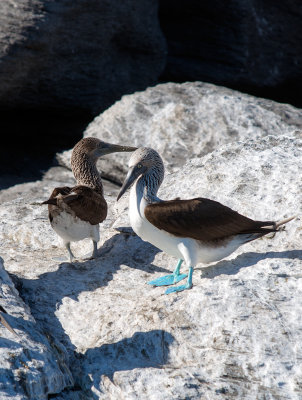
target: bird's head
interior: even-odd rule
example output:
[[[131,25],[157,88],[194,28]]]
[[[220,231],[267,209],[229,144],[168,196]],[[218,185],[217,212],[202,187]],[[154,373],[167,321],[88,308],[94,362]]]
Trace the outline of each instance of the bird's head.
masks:
[[[97,138],[91,137],[87,137],[79,141],[75,146],[73,150],[72,159],[79,154],[84,154],[88,155],[91,160],[96,161],[100,157],[104,156],[104,155],[116,152],[129,152],[133,151],[137,149],[137,147],[124,146],[108,143]]]
[[[164,173],[164,167],[163,162],[159,154],[152,148],[143,147],[137,149],[132,155],[129,161],[129,170],[126,177],[121,189],[117,197],[117,201],[121,198],[126,191],[140,176],[154,173],[158,178],[160,184],[163,179]]]

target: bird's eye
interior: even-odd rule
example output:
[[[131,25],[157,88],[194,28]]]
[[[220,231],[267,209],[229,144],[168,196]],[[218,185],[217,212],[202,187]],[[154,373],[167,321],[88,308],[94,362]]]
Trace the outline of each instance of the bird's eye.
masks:
[[[137,168],[141,168],[142,166],[143,165],[139,164],[138,163]]]

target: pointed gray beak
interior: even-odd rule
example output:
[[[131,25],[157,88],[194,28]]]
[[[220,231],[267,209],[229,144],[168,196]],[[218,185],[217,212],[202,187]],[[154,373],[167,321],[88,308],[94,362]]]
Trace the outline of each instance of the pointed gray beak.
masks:
[[[137,148],[138,147],[124,146],[107,143],[103,145],[103,152],[102,152],[104,155],[116,152],[131,152],[136,150]]]
[[[135,166],[128,170],[128,172],[126,178],[119,193],[117,197],[117,201],[121,198],[126,191],[135,181],[138,177],[144,173],[147,169],[146,167],[138,168],[136,167],[138,166]]]

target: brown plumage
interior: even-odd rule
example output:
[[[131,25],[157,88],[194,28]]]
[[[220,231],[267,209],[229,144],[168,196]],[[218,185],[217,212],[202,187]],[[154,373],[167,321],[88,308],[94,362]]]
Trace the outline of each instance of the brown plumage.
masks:
[[[52,193],[49,199],[42,204],[49,204],[49,218],[51,222],[58,212],[65,207],[66,211],[67,212],[76,217],[93,225],[99,224],[105,220],[107,216],[107,204],[103,196],[95,190],[86,186],[76,186],[72,188],[66,187],[55,188]]]
[[[71,158],[71,165],[77,184],[75,187],[58,187],[54,189],[49,199],[41,204],[48,204],[49,218],[52,227],[62,239],[68,251],[71,262],[74,256],[70,248],[70,241],[78,241],[88,237],[92,239],[93,243],[93,258],[97,257],[97,243],[99,240],[99,223],[103,222],[107,215],[107,204],[103,195],[103,186],[101,178],[96,166],[96,163],[99,157],[115,152],[126,152],[135,150],[135,147],[124,146],[116,145],[104,142],[96,138],[89,137],[81,140],[74,147]]]
[[[228,238],[234,235],[241,234],[256,234],[254,239],[269,233],[277,231],[275,222],[271,221],[255,221],[242,215],[226,206],[218,202],[204,198],[195,198],[190,200],[182,200],[178,199],[169,201],[164,201],[147,205],[144,210],[145,216],[149,222],[158,228],[178,237],[185,237],[207,242]]]

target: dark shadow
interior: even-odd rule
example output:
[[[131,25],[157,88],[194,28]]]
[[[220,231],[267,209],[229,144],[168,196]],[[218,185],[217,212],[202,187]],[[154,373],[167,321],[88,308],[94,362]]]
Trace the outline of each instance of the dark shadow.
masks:
[[[166,364],[168,360],[169,351],[169,347],[174,340],[173,336],[168,332],[161,330],[153,330],[146,332],[136,332],[132,337],[123,339],[115,343],[109,344],[105,344],[100,347],[88,350],[82,355],[83,359],[83,365],[86,371],[86,375],[81,383],[82,388],[91,388],[91,385],[95,386],[100,391],[102,384],[100,380],[102,375],[107,376],[114,383],[114,373],[118,371],[128,371],[137,368],[160,368]]]
[[[85,291],[93,291],[100,287],[105,286],[113,279],[114,275],[120,268],[121,264],[149,273],[166,273],[171,271],[152,264],[153,259],[159,250],[150,244],[141,240],[137,235],[125,233],[115,235],[104,243],[98,251],[99,257],[95,259],[71,264],[67,262],[61,263],[57,270],[41,274],[38,279],[24,279],[11,275],[21,296],[29,306],[34,317],[53,348],[56,348],[59,343],[63,344],[67,350],[69,357],[68,365],[74,376],[76,385],[78,384],[77,379],[85,382],[85,390],[89,391],[88,395],[92,397],[89,387],[90,377],[83,375],[82,363],[86,362],[86,358],[98,360],[98,375],[100,369],[111,378],[115,371],[119,370],[160,365],[166,360],[167,344],[162,344],[164,334],[165,342],[170,343],[172,339],[167,333],[158,331],[138,333],[129,339],[124,339],[116,344],[104,345],[99,348],[88,350],[83,358],[76,350],[55,314],[63,299],[67,297],[77,301],[79,294]],[[31,334],[35,329],[28,329],[24,326],[27,334]],[[12,326],[17,328],[16,324],[12,320]],[[123,352],[124,345],[127,350]]]
[[[15,381],[14,373],[13,373],[12,369],[0,368],[0,375],[1,379],[0,384],[0,394],[5,395],[7,395],[7,398],[12,398],[11,396],[15,394],[13,389],[11,387],[11,383]]]
[[[275,251],[262,253],[252,252],[245,253],[238,255],[235,259],[229,260],[223,260],[204,268],[196,268],[196,270],[202,270],[202,276],[207,276],[207,278],[214,278],[220,275],[235,275],[243,268],[249,267],[255,265],[260,261],[266,259],[272,258],[287,259],[298,259],[302,260],[302,250],[288,250],[290,251],[274,252]]]
[[[17,341],[17,337],[16,336],[16,340],[12,340],[2,337],[0,337],[0,348],[6,348],[8,347],[12,349],[16,349],[20,347],[20,343]],[[19,319],[17,318],[11,317],[11,320],[14,321],[14,327],[18,328],[15,322],[15,321]]]
[[[63,297],[69,297],[76,301],[78,300],[78,295],[83,291],[93,291],[98,288],[106,285],[112,280],[114,275],[120,268],[121,264],[150,273],[169,273],[170,271],[166,269],[152,264],[154,257],[160,250],[149,243],[142,241],[138,236],[129,234],[116,234],[104,243],[98,251],[98,257],[94,260],[79,261],[71,263],[67,262],[62,262],[57,270],[41,274],[38,279],[23,279],[10,274],[23,298],[29,303],[35,317],[36,303],[31,304],[31,297],[35,298],[43,290],[44,297],[49,289],[53,288],[55,292],[49,293],[48,300],[50,307],[55,310],[61,303]]]
[[[37,180],[42,178],[44,172],[52,166],[57,164],[54,158],[56,153],[73,147],[77,141],[82,138],[84,130],[93,117],[87,110],[77,109],[63,111],[48,109],[0,109],[0,126],[1,132],[5,132],[6,145],[0,147],[0,191],[14,185]]]

